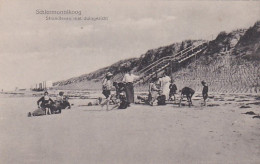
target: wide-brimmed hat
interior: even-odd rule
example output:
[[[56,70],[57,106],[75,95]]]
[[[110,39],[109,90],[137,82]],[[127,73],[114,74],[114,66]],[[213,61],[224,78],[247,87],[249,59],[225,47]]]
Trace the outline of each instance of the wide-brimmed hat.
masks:
[[[201,81],[202,84],[206,84],[206,82],[205,81]]]
[[[109,76],[113,76],[113,74],[109,72],[105,75],[108,77]]]

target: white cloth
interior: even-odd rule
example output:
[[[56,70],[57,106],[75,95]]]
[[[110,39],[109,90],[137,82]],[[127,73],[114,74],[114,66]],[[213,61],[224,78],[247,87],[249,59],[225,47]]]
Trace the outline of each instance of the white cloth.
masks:
[[[160,80],[162,88],[162,94],[166,96],[166,100],[170,99],[169,98],[169,94],[170,90],[169,87],[171,80],[172,79],[168,76],[166,76],[161,78],[160,79]]]
[[[50,98],[47,94],[45,97],[44,95],[44,100],[49,100]]]
[[[127,73],[127,75],[126,73],[122,81],[125,82],[132,82],[133,83],[135,79],[136,79],[140,76],[138,76],[131,74],[131,75]]]
[[[62,96],[58,95],[56,98],[57,101],[62,102],[63,102],[64,98],[64,96]]]

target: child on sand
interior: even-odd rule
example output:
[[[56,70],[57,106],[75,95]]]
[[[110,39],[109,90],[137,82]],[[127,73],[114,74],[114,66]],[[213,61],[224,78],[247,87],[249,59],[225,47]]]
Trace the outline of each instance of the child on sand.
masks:
[[[150,101],[150,105],[153,106],[155,101],[156,101],[158,96],[159,96],[160,93],[159,92],[161,91],[159,86],[160,86],[158,79],[158,77],[157,79],[156,77],[152,79],[150,84],[149,85],[149,93]]]
[[[206,106],[206,100],[208,97],[208,86],[205,81],[202,81],[201,83],[203,86],[202,94],[204,101],[204,106]]]
[[[116,100],[114,102],[115,106],[112,107],[111,110],[118,108],[119,109],[126,109],[128,106],[127,98],[126,97],[125,84],[121,82],[119,82],[118,84],[117,82],[116,95]]]
[[[169,100],[170,100],[176,101],[176,99],[175,95],[177,90],[177,86],[174,84],[174,80],[172,80],[172,82],[169,87],[170,91],[169,96]],[[174,100],[172,98],[172,96],[174,96]]]

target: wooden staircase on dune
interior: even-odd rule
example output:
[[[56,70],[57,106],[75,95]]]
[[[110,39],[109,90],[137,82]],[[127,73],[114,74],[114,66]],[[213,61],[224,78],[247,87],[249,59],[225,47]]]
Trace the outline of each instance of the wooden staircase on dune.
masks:
[[[169,68],[172,70],[175,66],[175,68],[178,67],[179,64],[186,61],[191,58],[194,57],[207,48],[208,42],[209,41],[203,41],[195,45],[190,46],[183,50],[173,55],[164,57],[150,64],[137,72],[140,77],[140,78],[135,81],[134,82],[135,86],[137,84],[145,83],[153,77]]]

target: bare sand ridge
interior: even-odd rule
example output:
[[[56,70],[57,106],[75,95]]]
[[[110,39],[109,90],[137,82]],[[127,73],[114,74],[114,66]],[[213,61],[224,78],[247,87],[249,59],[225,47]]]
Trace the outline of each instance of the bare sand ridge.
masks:
[[[171,104],[164,106],[160,106],[132,105],[129,109],[107,111],[103,110],[98,106],[81,106],[87,104],[89,100],[72,99],[70,102],[75,104],[71,110],[63,110],[62,114],[27,118],[26,113],[36,108],[36,101],[39,97],[26,97],[0,98],[1,107],[0,112],[0,163],[38,164],[81,163],[198,163],[229,163],[240,164],[251,163],[256,164],[260,162],[260,119],[252,119],[253,115],[240,114],[250,111],[256,113],[260,113],[259,105],[249,104],[260,102],[254,96],[246,95],[232,95],[222,94],[210,99],[208,107],[200,107],[201,97],[194,97],[194,106],[190,108],[186,106],[180,108]],[[239,108],[242,106],[248,106],[251,108]]]

